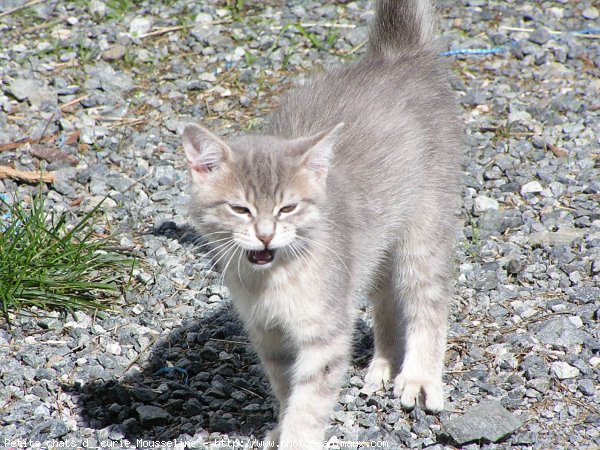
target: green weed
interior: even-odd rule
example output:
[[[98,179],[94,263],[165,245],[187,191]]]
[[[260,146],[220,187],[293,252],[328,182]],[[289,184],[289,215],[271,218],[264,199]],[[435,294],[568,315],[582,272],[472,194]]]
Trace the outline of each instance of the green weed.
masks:
[[[59,215],[46,211],[44,199],[40,188],[28,207],[15,200],[10,203],[6,194],[0,197],[0,306],[5,319],[10,323],[9,312],[17,313],[24,308],[35,306],[43,310],[58,310],[64,312],[79,310],[93,311],[107,309],[111,298],[119,295],[122,288],[128,284],[135,259],[112,246],[110,238],[97,238],[94,231],[95,218],[102,203],[85,215],[73,226],[68,225],[66,213]]]
[[[245,4],[245,0],[228,0],[225,8],[229,10],[231,14],[233,20],[238,21],[242,20],[243,16],[243,12]]]
[[[133,0],[107,0],[106,5],[110,8],[110,12],[106,15],[110,19],[122,19],[130,10],[134,8],[135,5]]]
[[[310,42],[311,46],[321,51],[324,51],[338,57],[349,60],[350,56],[334,51],[329,48],[334,43],[337,38],[336,32],[329,32],[327,37],[325,38],[325,42],[322,42],[317,34],[307,31],[305,27],[298,23],[288,23],[284,25],[267,53],[269,56],[277,48],[281,36],[289,29],[295,29],[304,38]]]

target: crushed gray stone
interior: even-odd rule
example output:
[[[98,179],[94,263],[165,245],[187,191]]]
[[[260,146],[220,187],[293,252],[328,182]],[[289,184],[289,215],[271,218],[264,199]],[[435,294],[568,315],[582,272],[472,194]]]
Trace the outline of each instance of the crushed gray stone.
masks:
[[[484,400],[468,409],[463,416],[444,422],[444,428],[456,443],[460,445],[474,441],[485,440],[491,442],[497,442],[504,438],[518,429],[522,426],[522,421],[513,414],[509,413],[499,402],[491,400]]]
[[[360,56],[372,10],[370,1],[326,2],[291,0],[287,2],[150,2],[145,0],[120,8],[121,2],[94,0],[87,2],[42,2],[0,18],[0,147],[17,142],[17,148],[0,151],[0,163],[29,171],[55,171],[57,181],[43,188],[52,211],[75,221],[106,197],[96,229],[99,236],[116,231],[118,244],[134,252],[143,263],[132,272],[132,282],[108,313],[64,315],[33,310],[12,320],[11,328],[0,321],[0,441],[38,437],[94,447],[110,441],[116,448],[125,441],[185,439],[191,448],[206,448],[211,440],[262,438],[274,425],[278,411],[263,370],[229,305],[229,292],[220,285],[220,270],[190,223],[187,209],[189,176],[178,133],[186,122],[199,122],[227,137],[238,131],[259,130],[285,88],[304,82],[313,70],[347,61],[336,52]],[[542,2],[467,0],[463,2],[438,1],[442,50],[503,47],[506,52],[490,55],[460,55],[446,57],[466,128],[461,218],[444,378],[447,409],[438,415],[403,410],[390,385],[375,391],[362,382],[373,346],[369,303],[361,299],[352,363],[327,430],[328,440],[387,440],[389,448],[456,449],[444,426],[463,419],[460,439],[482,435],[459,448],[539,450],[600,447],[600,326],[600,233],[599,98],[600,40],[569,33],[595,27],[599,8],[593,0]],[[0,188],[25,203],[38,188],[3,178]],[[476,420],[466,421],[477,402],[487,405]],[[516,427],[515,417],[525,424],[517,429],[494,422],[495,413]],[[3,3],[7,9],[26,3],[11,0]],[[305,34],[289,23],[302,24]]]

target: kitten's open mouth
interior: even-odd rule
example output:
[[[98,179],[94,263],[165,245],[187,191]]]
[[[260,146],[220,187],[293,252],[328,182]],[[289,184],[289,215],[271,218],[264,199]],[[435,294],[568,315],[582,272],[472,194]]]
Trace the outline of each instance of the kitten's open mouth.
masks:
[[[265,249],[264,250],[254,251],[248,251],[247,253],[249,261],[254,264],[263,265],[272,262],[274,258],[275,250]]]

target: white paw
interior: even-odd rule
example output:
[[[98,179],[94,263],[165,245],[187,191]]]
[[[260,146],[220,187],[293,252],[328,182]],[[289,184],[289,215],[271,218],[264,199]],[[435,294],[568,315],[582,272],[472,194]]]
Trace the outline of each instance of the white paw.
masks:
[[[392,367],[388,360],[381,358],[373,358],[369,366],[368,371],[365,377],[365,385],[373,385],[382,386],[384,382],[392,379]]]
[[[414,408],[417,403],[426,410],[432,412],[439,412],[443,410],[444,406],[444,394],[441,380],[428,379],[425,377],[420,378],[412,377],[408,377],[401,373],[396,378],[394,382],[394,395],[400,397],[400,401],[403,407],[409,409]]]

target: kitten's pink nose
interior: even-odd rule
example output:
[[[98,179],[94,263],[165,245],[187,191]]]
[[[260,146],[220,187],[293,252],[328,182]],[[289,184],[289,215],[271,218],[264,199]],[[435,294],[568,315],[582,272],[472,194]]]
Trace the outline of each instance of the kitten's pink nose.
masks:
[[[265,248],[267,248],[269,244],[272,240],[274,235],[272,234],[265,235],[257,234],[257,238],[265,245]]]

